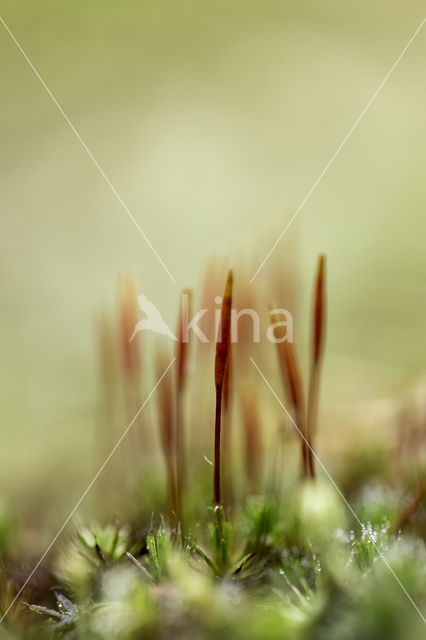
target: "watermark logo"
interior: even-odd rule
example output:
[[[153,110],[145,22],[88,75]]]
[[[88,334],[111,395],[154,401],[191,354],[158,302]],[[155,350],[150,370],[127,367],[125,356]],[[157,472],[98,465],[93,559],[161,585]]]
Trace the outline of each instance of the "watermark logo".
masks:
[[[139,294],[138,299],[139,306],[145,317],[138,321],[129,342],[140,332],[149,331],[166,336],[177,342],[177,338],[165,322],[156,306],[143,294]],[[266,328],[265,336],[268,341],[272,343],[293,342],[293,321],[291,313],[284,308],[269,309],[269,317],[271,321]],[[190,320],[189,315],[189,295],[185,292],[182,296],[181,314],[182,342],[188,343],[191,331],[203,344],[211,342],[198,324],[209,310],[206,308],[200,309]],[[252,342],[256,344],[261,342],[261,318],[256,310],[249,308],[239,310],[231,309],[231,343],[237,343],[239,334],[239,323],[242,317],[247,317],[251,318],[252,334]],[[218,296],[213,300],[217,306],[214,311],[215,323],[215,340],[221,342],[221,328],[220,324],[222,297]]]
[[[145,317],[138,321],[130,338],[129,342],[131,342],[137,333],[147,330],[158,334],[165,335],[174,340],[177,341],[177,337],[173,333],[163,319],[159,311],[152,301],[149,300],[143,293],[138,296],[138,303],[141,310],[145,315]]]

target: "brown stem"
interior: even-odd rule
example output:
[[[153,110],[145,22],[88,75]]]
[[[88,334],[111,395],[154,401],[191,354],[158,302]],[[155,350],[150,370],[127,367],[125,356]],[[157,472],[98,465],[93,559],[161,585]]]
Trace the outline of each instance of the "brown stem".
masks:
[[[314,479],[315,473],[312,447],[317,425],[319,396],[322,358],[324,349],[325,335],[326,311],[326,294],[325,271],[325,255],[321,254],[318,260],[314,288],[313,306],[312,315],[312,357],[309,388],[307,418],[307,437],[310,447],[308,458],[308,465],[310,477]]]
[[[222,475],[223,495],[224,504],[229,512],[233,508],[234,494],[232,480],[231,451],[232,438],[231,433],[231,421],[232,371],[233,367],[232,360],[232,348],[230,343],[226,364],[223,385],[223,408],[222,425],[223,429],[222,462],[223,471]]]
[[[168,491],[169,513],[170,521],[173,525],[174,530],[176,528],[179,522],[179,515],[176,494],[175,482],[174,475],[173,458],[171,454],[167,457],[166,466],[167,481],[168,487]]]
[[[221,471],[220,467],[221,455],[221,423],[222,401],[222,393],[223,385],[217,385],[216,392],[215,430],[214,460],[214,502],[215,506],[220,506],[222,502],[221,497]]]
[[[310,477],[313,479],[315,478],[315,472],[313,456],[314,437],[316,430],[319,397],[320,379],[320,370],[313,362],[309,386],[308,399],[308,415],[307,420],[308,430],[308,440],[311,448],[308,452],[308,465]]]
[[[280,369],[285,393],[288,398],[294,418],[295,423],[299,432],[301,452],[301,474],[303,480],[310,476],[309,469],[309,450],[307,444],[309,441],[305,427],[304,414],[304,399],[303,388],[297,356],[293,342],[288,342],[286,336],[282,331],[282,327],[278,325],[278,333],[276,337],[283,340],[277,342],[277,350]],[[279,320],[279,314],[271,313],[271,322],[276,325]]]
[[[178,390],[177,394],[176,411],[176,441],[175,445],[176,449],[175,453],[176,455],[176,504],[177,518],[180,523],[181,529],[183,531],[182,499],[184,484],[185,456],[184,435],[182,417],[181,395],[181,390]]]
[[[188,344],[188,319],[191,313],[191,305],[192,291],[188,289],[184,289],[181,299],[179,320],[178,324],[177,333],[178,338],[176,355],[177,361],[175,420],[175,432],[176,436],[175,447],[176,496],[177,518],[183,533],[183,494],[186,482],[186,460],[185,437],[185,427],[183,413],[183,406],[187,372]],[[186,296],[185,301],[185,306],[183,296]]]
[[[306,435],[303,430],[298,425],[303,425],[301,413],[297,412],[295,414],[295,421],[300,430],[301,461],[301,476],[302,480],[307,480],[310,476],[310,461],[309,463],[310,455],[310,451],[308,446],[308,442],[306,438]]]
[[[214,502],[218,515],[222,506],[221,485],[221,470],[220,466],[221,458],[221,424],[222,400],[226,368],[227,368],[231,341],[231,320],[232,300],[233,272],[229,270],[222,303],[220,323],[216,344],[215,371],[216,404],[215,421],[214,482]]]

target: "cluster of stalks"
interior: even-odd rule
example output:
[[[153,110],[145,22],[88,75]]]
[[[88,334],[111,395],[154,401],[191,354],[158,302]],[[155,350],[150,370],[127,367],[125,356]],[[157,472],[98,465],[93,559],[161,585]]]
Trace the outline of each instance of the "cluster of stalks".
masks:
[[[285,331],[287,324],[278,312],[269,314],[276,341],[279,367],[290,416],[299,433],[301,457],[301,477],[305,480],[315,480],[314,447],[317,424],[321,371],[325,338],[326,310],[325,255],[319,255],[314,283],[311,325],[311,351],[306,403],[301,371],[294,343],[288,340]],[[183,498],[186,481],[186,450],[184,404],[187,381],[188,355],[188,323],[191,313],[192,292],[184,289],[177,329],[175,377],[165,376],[158,390],[160,439],[166,470],[169,517],[173,531],[184,533],[184,511]],[[117,325],[119,356],[118,361],[114,349],[115,328],[104,311],[97,316],[102,390],[102,396],[106,399],[101,418],[104,433],[112,432],[117,360],[120,364],[126,410],[131,417],[138,406],[141,383],[141,359],[139,338],[133,332],[138,319],[135,283],[131,278],[121,280]],[[233,294],[233,273],[229,270],[221,304],[220,319],[216,339],[216,352],[214,369],[215,393],[214,457],[213,470],[213,503],[217,515],[218,531],[222,532],[225,512],[232,509],[234,498],[231,473],[231,404],[233,367],[231,321]],[[246,475],[248,492],[255,493],[261,483],[262,461],[262,432],[257,405],[252,390],[245,388],[240,395],[240,404],[243,432]],[[403,529],[416,513],[426,493],[426,482],[423,478],[413,492],[395,524],[395,532]],[[157,378],[162,377],[169,360],[166,352],[160,350],[157,355]]]
[[[307,406],[305,407],[304,392],[301,375],[294,343],[287,340],[278,314],[271,314],[271,322],[278,329],[277,342],[279,363],[285,391],[300,437],[302,478],[314,480],[315,476],[314,455],[313,445],[316,432],[322,358],[325,338],[325,255],[319,255],[313,297],[311,359]],[[221,319],[216,346],[215,373],[216,404],[215,417],[214,476],[214,506],[223,508],[223,500],[221,486],[221,446],[222,400],[227,397],[231,364],[231,326],[232,284],[233,278],[231,270],[228,276],[222,303]],[[261,449],[259,423],[256,413],[256,407],[251,398],[243,396],[242,409],[245,428],[246,456],[246,464],[250,480],[255,485],[259,472]]]
[[[306,406],[301,374],[294,343],[287,340],[279,314],[271,314],[277,345],[280,370],[289,407],[300,436],[302,478],[314,480],[315,474],[313,447],[316,430],[321,367],[325,332],[325,259],[322,254],[318,260],[313,299],[311,356],[310,372]],[[184,403],[187,381],[188,349],[188,322],[191,316],[192,291],[184,290],[181,303],[177,329],[175,376],[166,375],[159,386],[158,399],[160,439],[166,470],[169,517],[173,530],[184,532],[184,510],[183,499],[186,481],[186,449]],[[229,270],[221,303],[220,318],[216,339],[216,352],[214,368],[215,398],[214,452],[213,473],[213,506],[224,518],[224,504],[230,511],[234,499],[231,472],[231,403],[233,359],[232,354],[231,319],[233,295],[233,273]],[[133,282],[125,281],[121,289],[119,331],[121,347],[121,361],[127,390],[125,399],[128,411],[133,410],[140,381],[140,358],[138,341],[129,339],[137,321],[136,292]],[[262,435],[257,407],[253,394],[246,389],[239,396],[245,446],[245,462],[248,491],[255,492],[261,482],[262,462]],[[168,359],[166,351],[158,351],[156,360],[157,378],[161,377],[167,366]],[[103,345],[105,370],[112,368],[110,358]],[[106,386],[112,386],[107,377]]]
[[[317,419],[321,367],[325,333],[325,258],[322,254],[318,260],[313,299],[311,361],[307,404],[305,408],[303,384],[294,343],[287,340],[278,314],[271,314],[271,321],[275,326],[280,369],[292,416],[300,434],[302,478],[314,480],[315,476],[313,448]],[[216,352],[214,369],[215,391],[214,459],[213,466],[213,504],[218,515],[219,528],[224,517],[224,505],[223,484],[228,508],[232,503],[232,484],[230,476],[230,405],[232,366],[231,316],[233,293],[233,273],[229,270],[223,297],[216,343]],[[160,395],[161,439],[166,466],[171,520],[183,530],[182,498],[185,480],[185,438],[182,412],[188,344],[183,335],[183,328],[187,318],[183,318],[182,307],[178,329],[176,386],[174,391],[170,381],[164,381]],[[247,474],[252,489],[258,484],[261,464],[261,443],[259,422],[253,398],[243,393],[241,406],[244,425],[245,451]],[[165,358],[158,360],[158,372],[164,371]]]

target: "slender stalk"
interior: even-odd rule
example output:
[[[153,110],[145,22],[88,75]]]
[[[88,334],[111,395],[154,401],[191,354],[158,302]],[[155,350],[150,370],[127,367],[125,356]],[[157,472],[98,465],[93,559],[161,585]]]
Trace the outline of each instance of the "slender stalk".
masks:
[[[158,392],[159,410],[159,418],[160,438],[164,457],[167,479],[167,487],[170,522],[176,527],[179,521],[179,516],[176,492],[176,486],[174,456],[176,444],[174,430],[173,401],[173,391],[170,383],[170,379],[166,377],[161,384]],[[167,360],[163,353],[157,357],[157,367],[158,371],[164,371],[164,364]]]
[[[216,507],[222,506],[221,483],[221,432],[222,398],[226,367],[230,347],[231,333],[231,317],[233,276],[232,271],[229,271],[222,303],[221,316],[216,345],[215,372],[216,403],[215,416],[214,469],[214,503]]]
[[[175,457],[174,463],[176,468],[176,501],[177,515],[181,528],[183,532],[183,513],[182,500],[185,484],[186,455],[185,436],[183,413],[183,402],[186,383],[188,348],[188,339],[187,330],[184,330],[184,326],[187,327],[188,319],[191,314],[191,307],[192,291],[186,288],[183,292],[186,302],[185,306],[181,300],[178,328],[178,339],[176,356],[177,360],[176,395],[176,411],[175,422],[176,434]]]
[[[318,410],[322,357],[325,339],[325,309],[326,305],[325,294],[325,256],[320,254],[318,261],[314,291],[314,297],[312,317],[312,351],[307,414],[307,435],[310,446],[312,447],[317,425]],[[310,474],[313,479],[315,475],[314,464],[312,452],[310,449],[309,452],[308,461]]]
[[[293,401],[295,420],[302,434],[300,438],[302,462],[302,473],[303,477],[312,477],[309,462],[309,453],[307,432],[305,422],[304,399],[303,386],[296,351],[293,343],[286,342],[283,349],[284,357],[288,371],[288,375],[290,383],[290,390]]]
[[[304,403],[304,398],[303,389],[296,351],[293,343],[287,341],[286,337],[282,332],[283,327],[279,325],[279,314],[271,314],[271,323],[276,325],[276,338],[283,340],[276,343],[279,363],[285,394],[286,394],[294,417],[295,422],[302,435],[300,437],[302,478],[310,477],[309,458],[309,451],[306,443],[307,439],[307,434],[305,426]]]
[[[137,283],[132,277],[128,276],[120,279],[119,288],[118,312],[119,316],[119,341],[123,386],[123,393],[124,405],[128,421],[130,421],[140,405],[141,379],[141,337],[137,334],[131,339],[135,327],[139,318],[139,312],[137,302]],[[126,455],[128,459],[127,464],[133,464],[140,444],[140,431],[135,430],[130,433],[126,443]],[[144,451],[148,449],[148,434],[144,433]]]
[[[214,457],[214,502],[216,506],[222,505],[221,484],[221,429],[222,399],[223,387],[220,385],[216,387],[216,397],[215,420],[215,434]]]
[[[243,429],[245,445],[245,461],[247,480],[247,486],[252,493],[259,491],[262,474],[263,461],[262,448],[262,439],[260,418],[255,396],[252,390],[241,395],[241,411],[243,422]]]
[[[232,439],[231,427],[232,425],[231,418],[232,380],[233,360],[232,345],[230,345],[225,372],[223,388],[223,418],[222,422],[223,428],[223,440],[222,444],[223,460],[223,472],[222,476],[224,489],[224,494],[223,499],[228,511],[232,509],[234,501],[234,495],[232,479],[231,451]]]
[[[176,512],[178,521],[180,522],[181,530],[183,530],[183,523],[182,508],[184,484],[185,462],[186,457],[185,450],[183,426],[182,413],[182,406],[180,398],[176,397],[175,432],[176,437],[175,444],[175,457],[173,464],[176,470]],[[176,396],[179,396],[179,391]]]

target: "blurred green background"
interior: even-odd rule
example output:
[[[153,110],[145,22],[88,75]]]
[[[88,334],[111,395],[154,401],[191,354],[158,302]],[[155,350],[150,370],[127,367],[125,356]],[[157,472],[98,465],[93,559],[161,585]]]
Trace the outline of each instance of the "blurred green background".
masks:
[[[6,30],[0,25],[1,95],[1,338],[1,418],[0,490],[19,516],[58,524],[92,477],[97,385],[93,313],[102,301],[114,305],[119,273],[136,273],[141,287],[174,325],[178,293],[184,285],[198,285],[209,255],[219,253],[249,260],[253,273],[423,18],[424,2],[351,2],[220,1],[104,0],[61,2],[0,0],[1,15],[177,280],[175,287],[112,194]],[[425,75],[426,33],[423,29],[276,250],[274,265],[290,253],[301,300],[302,335],[306,337],[313,269],[318,251],[326,251],[329,263],[329,328],[324,390],[326,407],[350,407],[358,401],[399,396],[412,386],[425,369],[426,272]],[[265,267],[252,286],[261,290],[269,272]]]

